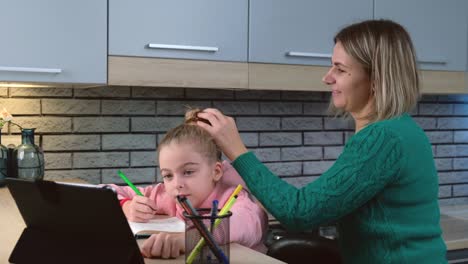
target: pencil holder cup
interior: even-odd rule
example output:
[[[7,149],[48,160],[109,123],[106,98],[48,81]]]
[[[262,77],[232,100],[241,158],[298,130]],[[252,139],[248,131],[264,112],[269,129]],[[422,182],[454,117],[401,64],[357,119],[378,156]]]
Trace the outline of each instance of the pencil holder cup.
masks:
[[[229,249],[230,235],[230,226],[229,222],[232,212],[222,215],[211,216],[211,209],[206,208],[202,208],[197,210],[199,215],[190,215],[183,211],[186,223],[185,238],[185,262],[188,264],[202,263],[213,264],[229,263],[230,247]],[[204,239],[207,237],[206,233],[208,233],[208,238],[210,237],[215,241],[214,245]]]

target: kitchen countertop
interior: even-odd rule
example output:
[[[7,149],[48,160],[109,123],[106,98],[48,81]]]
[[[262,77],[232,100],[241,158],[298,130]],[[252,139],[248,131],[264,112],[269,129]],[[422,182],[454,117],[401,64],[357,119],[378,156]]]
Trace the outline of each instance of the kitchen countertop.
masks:
[[[466,205],[462,205],[444,206],[440,208],[441,214],[441,225],[443,232],[443,238],[446,243],[448,251],[449,250],[464,249],[468,249],[468,204]]]

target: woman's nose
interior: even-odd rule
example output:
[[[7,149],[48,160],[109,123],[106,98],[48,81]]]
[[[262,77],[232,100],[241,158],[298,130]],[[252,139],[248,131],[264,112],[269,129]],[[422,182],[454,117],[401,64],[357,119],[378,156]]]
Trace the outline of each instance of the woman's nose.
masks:
[[[334,83],[334,79],[331,75],[332,68],[330,68],[328,72],[323,76],[322,80],[325,84],[330,85]]]

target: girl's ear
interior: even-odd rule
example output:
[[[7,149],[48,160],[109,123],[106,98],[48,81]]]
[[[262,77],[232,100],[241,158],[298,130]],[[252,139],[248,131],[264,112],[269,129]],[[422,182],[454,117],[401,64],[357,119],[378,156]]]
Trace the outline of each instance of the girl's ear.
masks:
[[[224,171],[223,168],[223,164],[220,162],[216,162],[215,164],[214,171],[214,175],[213,180],[216,182],[220,180],[223,175]]]

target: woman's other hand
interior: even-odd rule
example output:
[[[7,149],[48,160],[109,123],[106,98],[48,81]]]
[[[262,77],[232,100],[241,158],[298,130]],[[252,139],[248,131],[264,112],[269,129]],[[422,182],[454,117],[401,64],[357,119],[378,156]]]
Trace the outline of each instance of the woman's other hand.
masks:
[[[198,117],[208,120],[212,126],[201,121],[197,121],[197,125],[203,128],[209,132],[215,139],[217,144],[221,149],[226,156],[232,161],[242,154],[248,151],[247,150],[240,136],[233,118],[225,115],[218,110],[212,108],[208,108],[199,113]]]
[[[122,209],[127,219],[134,222],[146,222],[154,217],[156,213],[155,209],[157,204],[152,200],[147,197],[141,196],[134,196],[131,200],[123,204]]]
[[[166,259],[169,258],[176,258],[180,255],[184,253],[185,249],[185,233],[169,233],[161,232],[163,233],[155,234],[151,235],[143,244],[141,251],[142,255],[147,258],[158,257]]]

